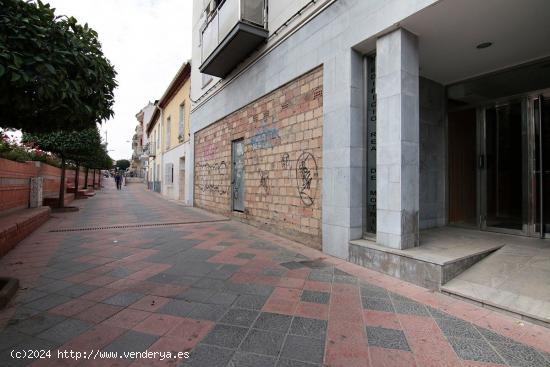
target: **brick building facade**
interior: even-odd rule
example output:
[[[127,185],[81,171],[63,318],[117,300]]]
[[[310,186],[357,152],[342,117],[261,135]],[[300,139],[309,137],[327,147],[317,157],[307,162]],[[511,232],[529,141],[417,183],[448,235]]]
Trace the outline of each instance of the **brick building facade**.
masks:
[[[230,215],[246,222],[292,238],[313,247],[320,248],[321,239],[322,136],[323,68],[317,68],[196,133],[195,140],[195,178],[194,201],[196,206],[219,213]],[[234,163],[232,159],[232,142],[241,140],[244,144],[244,208],[242,212],[232,210],[232,203],[238,193],[234,183]]]

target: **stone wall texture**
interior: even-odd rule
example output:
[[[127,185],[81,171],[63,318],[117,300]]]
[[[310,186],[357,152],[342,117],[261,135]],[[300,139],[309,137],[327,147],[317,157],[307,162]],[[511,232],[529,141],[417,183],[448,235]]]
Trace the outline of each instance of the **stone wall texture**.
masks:
[[[294,239],[312,247],[321,248],[322,149],[323,109],[323,68],[318,67],[241,109],[197,132],[195,136],[195,170],[194,202],[195,206],[219,213],[233,216],[245,222]],[[233,190],[232,183],[232,142],[243,138],[245,147],[244,154],[244,213],[232,211]]]

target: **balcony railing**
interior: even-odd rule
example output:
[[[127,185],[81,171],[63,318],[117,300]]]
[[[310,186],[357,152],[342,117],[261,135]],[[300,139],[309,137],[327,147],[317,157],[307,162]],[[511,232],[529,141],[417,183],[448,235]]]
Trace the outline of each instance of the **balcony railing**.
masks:
[[[268,37],[266,0],[227,0],[209,17],[202,33],[201,46],[202,44],[200,69],[202,73],[220,77],[224,77],[232,70],[263,42]]]

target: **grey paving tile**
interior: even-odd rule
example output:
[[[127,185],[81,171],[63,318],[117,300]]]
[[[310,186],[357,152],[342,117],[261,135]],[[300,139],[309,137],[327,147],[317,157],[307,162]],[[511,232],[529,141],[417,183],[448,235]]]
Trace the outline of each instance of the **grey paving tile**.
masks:
[[[292,317],[291,316],[273,313],[266,312],[262,312],[259,316],[255,322],[252,327],[258,329],[281,333],[285,333],[288,331],[292,321]]]
[[[238,271],[240,267],[235,265],[228,264],[218,269],[216,269],[207,274],[205,277],[209,278],[222,280],[226,280],[230,278]]]
[[[228,365],[228,367],[275,367],[276,361],[277,363],[277,358],[268,356],[254,354],[241,352],[236,352]]]
[[[363,297],[362,300],[362,304],[364,309],[373,310],[375,311],[394,312],[393,304],[392,303],[388,297],[388,299],[378,298],[367,298]]]
[[[361,295],[362,297],[371,298],[377,298],[390,299],[389,294],[389,292],[385,290],[386,289],[374,285],[368,284],[361,284],[360,287]]]
[[[74,298],[79,297],[94,290],[98,288],[97,286],[88,285],[84,284],[77,284],[64,289],[63,289],[59,292],[63,295],[68,296]]]
[[[550,365],[550,353],[541,353],[541,354],[546,360]]]
[[[322,271],[319,271],[318,269],[314,269],[309,273],[308,278],[308,280],[321,282],[325,282],[329,283],[332,282],[333,276],[333,274]]]
[[[217,292],[214,290],[200,288],[196,288],[192,287],[183,292],[175,297],[176,299],[180,299],[188,301],[201,302],[203,303],[215,294]]]
[[[4,329],[0,330],[0,350],[3,350],[12,346],[16,345],[27,337],[27,336],[16,329],[11,327]]]
[[[116,352],[120,353],[127,352],[143,352],[150,346],[158,340],[158,336],[138,332],[131,330],[116,338],[113,342],[111,342],[106,348],[102,349],[106,352]]]
[[[201,344],[206,344],[213,345],[226,348],[235,349],[239,346],[246,335],[248,330],[247,328],[221,324],[217,324],[203,340]]]
[[[369,346],[372,346],[390,349],[395,349],[407,351],[411,351],[410,350],[408,343],[404,334],[401,330],[388,329],[380,327],[366,327],[367,333],[368,342]]]
[[[225,292],[221,291],[223,292],[217,292],[208,299],[207,302],[208,303],[223,305],[227,305],[229,306],[233,304],[237,299],[238,295],[234,293]]]
[[[256,295],[265,296],[269,296],[273,291],[273,287],[271,286],[260,285],[252,284],[234,283],[230,281],[226,281],[225,290],[233,293],[244,294]]]
[[[307,290],[303,290],[301,297],[301,301],[306,302],[316,303],[319,304],[328,304],[330,299],[330,293],[324,292]]]
[[[299,361],[286,359],[280,359],[277,364],[276,367],[322,367],[321,364],[317,364],[306,362]]]
[[[444,319],[457,320],[457,318],[445,312],[434,308],[429,306],[426,306],[426,307],[431,315],[434,319]]]
[[[123,291],[101,302],[108,304],[119,306],[128,306],[136,302],[145,296],[141,293],[133,292]]]
[[[45,313],[41,313],[33,316],[24,320],[13,325],[14,328],[23,333],[30,335],[34,335],[38,334],[47,329],[48,329],[61,322],[66,318],[61,316]]]
[[[21,351],[25,350],[26,351],[32,350],[33,351],[51,351],[52,357],[56,357],[55,350],[60,344],[48,341],[35,337],[29,337],[21,341],[18,345],[12,347],[4,350],[0,354],[0,363],[2,367],[21,366],[27,366],[36,361],[35,365],[40,363],[40,359],[18,359],[14,358],[10,355],[12,350]],[[47,361],[47,359],[43,359],[42,361]]]
[[[236,258],[247,259],[252,259],[257,256],[256,255],[251,253],[237,253],[239,254],[235,255]]]
[[[161,313],[182,317],[187,317],[193,309],[196,304],[181,300],[171,300],[156,312]]]
[[[15,300],[17,304],[23,304],[28,303],[43,297],[47,295],[48,293],[42,291],[38,291],[33,289],[28,289],[24,290],[19,290],[17,295],[16,296]]]
[[[184,286],[191,286],[200,279],[198,277],[182,276],[183,275],[165,273],[159,273],[147,279],[149,281],[162,284],[174,284]]]
[[[306,266],[296,261],[289,261],[287,262],[281,263],[280,265],[290,270],[300,269],[305,267]]]
[[[266,268],[262,270],[262,274],[268,276],[282,277],[286,272],[286,271],[282,269]]]
[[[291,334],[310,337],[322,339],[324,340],[327,328],[327,321],[309,318],[295,316],[292,321],[291,326],[289,333]]]
[[[314,269],[319,269],[330,268],[333,266],[332,265],[327,263],[322,260],[317,259],[315,260],[308,260],[300,261],[301,264],[309,268]]]
[[[402,302],[394,301],[393,304],[396,313],[403,314],[423,316],[429,317],[430,315],[427,310],[425,306],[419,303],[415,302]]]
[[[333,282],[335,283],[350,284],[356,284],[358,283],[358,279],[356,277],[348,275],[339,275],[335,274],[333,278]]]
[[[50,293],[59,291],[70,286],[74,285],[74,283],[69,282],[61,280],[55,280],[34,288],[36,290]]]
[[[183,362],[182,366],[189,367],[226,367],[229,363],[234,353],[234,350],[226,349],[210,345],[200,344],[190,353],[190,358]]]
[[[229,306],[225,305],[209,304],[203,303],[199,303],[191,302],[193,305],[193,309],[188,313],[188,317],[190,318],[203,320],[218,321],[226,312]]]
[[[492,345],[500,355],[510,366],[519,367],[548,367],[549,363],[545,361],[542,355],[532,348],[518,343],[499,343],[493,342]]]
[[[265,296],[253,295],[246,295],[246,294],[238,297],[236,301],[232,305],[233,307],[237,307],[251,309],[258,309],[258,310],[262,308],[269,297]]]
[[[352,275],[348,273],[337,268],[334,268],[334,275],[351,276],[352,276]]]
[[[508,343],[512,344],[516,343],[515,341],[511,339],[496,333],[490,330],[481,327],[475,326],[477,330],[481,333],[484,338],[491,343],[495,342],[500,343]]]
[[[71,298],[62,295],[54,294],[49,294],[26,304],[25,303],[25,307],[26,307],[42,311],[45,311],[71,300]]]
[[[454,337],[474,339],[481,339],[482,337],[478,331],[473,325],[468,322],[462,320],[456,319],[457,320],[449,319],[434,319],[442,331],[445,336],[450,337]]]
[[[219,322],[221,323],[233,325],[246,327],[250,327],[254,322],[259,315],[259,311],[244,309],[233,308],[228,310],[226,314],[221,318]]]
[[[225,286],[225,282],[223,280],[219,279],[208,278],[204,277],[197,281],[197,282],[193,283],[193,287],[200,288],[209,289],[217,291],[223,290]]]
[[[324,352],[324,340],[292,335],[288,335],[281,353],[281,358],[306,362],[317,363],[319,364],[323,362]]]
[[[94,326],[94,324],[85,321],[74,319],[67,319],[63,321],[39,334],[38,335],[39,338],[55,342],[62,344],[81,334],[90,328]]]
[[[448,340],[458,356],[464,360],[468,360],[487,363],[492,363],[499,364],[503,363],[502,359],[497,354],[489,344],[485,340],[479,339],[470,339],[449,337]]]
[[[135,270],[131,270],[123,267],[119,267],[114,269],[105,275],[116,277],[119,278],[123,278],[127,277],[132,274],[136,272]]]
[[[280,352],[285,338],[284,334],[271,332],[263,330],[251,329],[239,348],[243,351],[264,355],[273,356],[277,356]]]

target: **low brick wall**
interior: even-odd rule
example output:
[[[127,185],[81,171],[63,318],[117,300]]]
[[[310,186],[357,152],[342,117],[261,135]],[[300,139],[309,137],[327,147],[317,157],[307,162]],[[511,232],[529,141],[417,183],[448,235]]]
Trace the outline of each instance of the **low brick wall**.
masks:
[[[30,178],[35,177],[43,177],[43,197],[51,199],[59,197],[59,189],[61,173],[61,169],[41,162],[16,162],[0,158],[0,214],[8,210],[14,210],[27,207],[29,202],[30,190]],[[75,171],[70,169],[66,169],[66,187],[74,187],[75,179]],[[79,189],[86,189],[85,178],[85,169],[81,169],[79,176]],[[89,170],[88,184],[93,186],[93,171]],[[95,181],[97,186],[99,180],[100,170],[96,170]]]
[[[319,67],[200,131],[195,134],[195,175],[194,204],[201,208],[232,216],[246,222],[301,242],[315,248],[320,248],[321,240],[322,148],[323,69]],[[244,141],[244,213],[232,211],[232,202],[238,192],[232,186],[232,142],[240,139]]]
[[[51,210],[49,207],[42,207],[40,208],[20,210],[0,217],[0,258],[4,255],[45,222],[48,220]]]

